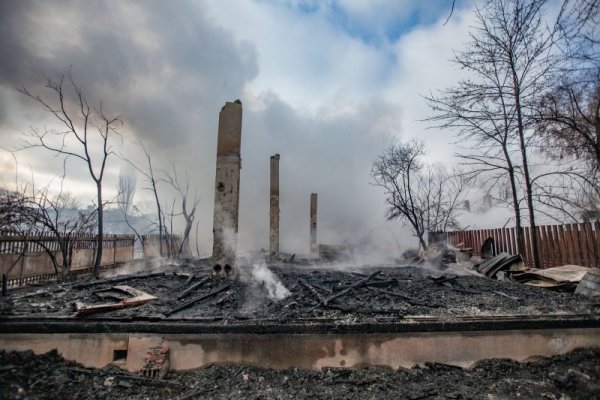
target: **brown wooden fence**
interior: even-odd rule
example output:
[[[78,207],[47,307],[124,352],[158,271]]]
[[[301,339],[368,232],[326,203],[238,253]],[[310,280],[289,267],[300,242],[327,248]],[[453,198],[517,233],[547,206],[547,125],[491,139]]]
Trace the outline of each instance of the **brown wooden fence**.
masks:
[[[589,267],[600,267],[600,222],[559,225],[549,225],[537,226],[538,248],[540,255],[542,268],[546,268],[569,264],[574,264]],[[479,254],[483,242],[489,237],[493,238],[495,253],[506,252],[510,254],[518,254],[516,235],[516,228],[504,228],[443,232],[429,232],[429,244],[443,240],[456,246],[472,248],[475,254]],[[525,254],[521,254],[528,266],[533,266],[532,236],[530,227],[523,228],[525,244]]]

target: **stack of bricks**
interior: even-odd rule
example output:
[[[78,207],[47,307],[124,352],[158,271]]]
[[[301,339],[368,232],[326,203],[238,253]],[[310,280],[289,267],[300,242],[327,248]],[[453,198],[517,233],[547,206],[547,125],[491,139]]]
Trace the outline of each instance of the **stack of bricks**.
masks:
[[[162,341],[160,345],[149,349],[144,358],[145,365],[140,371],[140,375],[149,377],[153,377],[161,379],[166,375],[169,369],[169,349],[166,342]]]

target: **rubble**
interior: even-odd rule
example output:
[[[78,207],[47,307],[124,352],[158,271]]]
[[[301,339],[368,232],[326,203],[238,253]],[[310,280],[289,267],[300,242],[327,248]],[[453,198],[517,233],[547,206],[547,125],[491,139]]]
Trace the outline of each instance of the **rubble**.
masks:
[[[417,266],[380,265],[344,267],[311,264],[301,258],[264,267],[290,294],[280,299],[269,296],[267,282],[252,279],[254,264],[249,260],[238,259],[238,279],[232,281],[211,276],[213,264],[208,260],[199,260],[181,265],[170,265],[157,272],[100,279],[87,278],[75,283],[63,283],[45,289],[29,288],[11,290],[8,297],[0,298],[0,323],[43,315],[45,321],[55,318],[59,322],[85,320],[85,325],[118,321],[169,326],[179,327],[188,324],[207,327],[207,333],[230,332],[237,327],[248,328],[236,332],[264,332],[265,326],[290,327],[289,332],[301,333],[298,327],[325,326],[339,333],[344,326],[361,326],[356,332],[372,333],[382,326],[396,326],[436,320],[451,324],[462,319],[470,323],[482,317],[588,316],[598,318],[598,300],[566,292],[556,292],[517,283],[451,273],[449,268],[434,268],[424,263]],[[296,369],[274,370],[243,365],[231,366],[222,365],[181,372],[170,370],[169,348],[164,342],[151,344],[143,360],[144,366],[134,375],[116,368],[119,362],[101,369],[91,369],[63,360],[55,353],[37,356],[30,353],[0,353],[0,398],[17,399],[60,398],[152,399],[233,398],[382,398],[511,398],[515,397],[592,398],[600,396],[599,371],[600,349],[588,349],[524,364],[506,360],[489,360],[480,362],[470,369],[432,363],[409,369],[371,368],[325,368],[320,371]],[[70,306],[78,301],[101,307],[114,293],[115,283],[123,283],[157,298],[131,308],[108,309],[100,313],[78,316]]]
[[[596,269],[590,269],[581,280],[576,288],[575,293],[585,296],[590,297],[600,297],[600,270]]]
[[[169,369],[170,362],[169,361],[169,349],[167,343],[163,340],[160,345],[149,349],[144,358],[145,363],[139,373],[141,376],[152,377],[161,379],[165,377]]]
[[[75,284],[65,283],[45,289],[27,288],[10,290],[7,297],[0,298],[0,321],[7,318],[43,315],[47,318],[76,318],[72,304],[81,302],[91,306],[107,302],[95,294],[113,287],[115,282],[126,282],[132,287],[152,295],[157,298],[132,308],[106,310],[100,314],[84,315],[78,318],[144,319],[161,320],[196,320],[202,323],[218,321],[223,324],[255,324],[259,321],[268,321],[306,323],[322,321],[351,321],[355,323],[402,320],[411,316],[434,316],[440,319],[451,319],[466,315],[539,315],[550,313],[597,315],[600,304],[593,298],[587,298],[571,293],[550,291],[509,281],[501,281],[469,275],[460,275],[451,270],[432,269],[425,266],[408,266],[382,265],[359,267],[349,267],[345,270],[329,268],[325,265],[307,265],[301,258],[291,262],[272,265],[269,270],[291,294],[281,299],[269,298],[267,284],[255,280],[251,274],[252,264],[239,261],[240,279],[225,282],[219,278],[210,278],[212,265],[208,259],[179,266],[169,266],[159,273],[115,277],[110,279],[80,281]],[[198,282],[189,281],[192,274]]]
[[[522,363],[502,359],[482,361],[468,369],[429,362],[411,369],[371,368],[346,369],[342,368],[326,368],[321,371],[296,369],[276,370],[245,366],[216,365],[183,372],[169,372],[160,380],[128,373],[113,366],[97,369],[84,368],[78,364],[64,360],[55,352],[39,355],[28,352],[0,352],[0,398],[8,400],[61,398],[128,399],[229,399],[233,398],[272,399],[355,399],[376,398],[381,400],[402,398],[409,399],[439,398],[444,399],[506,399],[511,398],[588,399],[600,397],[600,349],[580,349],[566,354]]]
[[[483,276],[501,281],[518,283],[548,289],[574,292],[587,273],[589,279],[581,285],[577,293],[590,297],[595,297],[594,293],[600,293],[598,286],[600,278],[596,278],[597,268],[588,268],[576,265],[569,265],[540,269],[527,267],[520,255],[511,255],[505,252],[494,256],[494,244],[492,238],[487,238],[481,250],[482,257],[473,256],[470,248],[455,247],[442,242],[438,242],[432,245],[417,258],[410,259],[417,264],[427,263],[431,265],[438,266],[447,273],[456,273],[462,275],[468,275]],[[414,252],[406,253],[406,257],[414,257]]]
[[[517,282],[529,285],[547,288],[556,288],[567,289],[570,291],[574,291],[577,285],[583,278],[590,269],[575,265],[567,265],[563,266],[543,269],[530,268],[522,272],[511,274],[511,279]]]
[[[490,278],[494,278],[498,272],[503,271],[510,269],[512,265],[522,263],[522,259],[520,255],[514,255],[512,256],[507,253],[503,252],[498,255],[485,260],[480,263],[475,265],[478,272]]]

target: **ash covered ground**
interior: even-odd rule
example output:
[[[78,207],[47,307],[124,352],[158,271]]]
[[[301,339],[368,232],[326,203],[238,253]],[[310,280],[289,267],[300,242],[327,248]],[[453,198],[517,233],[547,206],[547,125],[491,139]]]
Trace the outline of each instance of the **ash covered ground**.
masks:
[[[388,266],[345,267],[326,265],[316,266],[301,262],[267,266],[262,263],[241,265],[238,280],[211,279],[209,260],[197,260],[178,265],[164,265],[149,271],[149,265],[139,264],[135,273],[99,279],[89,277],[73,282],[10,291],[9,296],[0,299],[0,319],[20,316],[70,318],[88,318],[171,320],[194,320],[199,322],[249,324],[259,321],[273,321],[279,323],[309,323],[313,321],[339,321],[347,323],[402,321],[411,316],[432,316],[443,320],[467,316],[566,314],[600,314],[600,300],[588,298],[571,293],[553,291],[511,282],[503,282],[470,275],[460,276],[444,271],[412,266],[397,267]],[[135,307],[76,316],[75,306],[77,302],[89,305],[118,301],[120,294],[109,290],[116,285],[127,285],[156,296],[156,299]]]
[[[162,381],[130,374],[113,366],[97,369],[84,368],[78,364],[65,361],[54,351],[41,356],[27,352],[17,353],[0,351],[0,398],[11,399],[228,399],[236,398],[253,399],[486,399],[600,399],[600,349],[580,349],[567,354],[520,364],[509,360],[485,360],[468,369],[432,363],[419,367],[395,370],[383,368],[343,369],[331,368],[315,371],[296,369],[277,370],[240,366],[214,366],[183,372],[171,372]]]

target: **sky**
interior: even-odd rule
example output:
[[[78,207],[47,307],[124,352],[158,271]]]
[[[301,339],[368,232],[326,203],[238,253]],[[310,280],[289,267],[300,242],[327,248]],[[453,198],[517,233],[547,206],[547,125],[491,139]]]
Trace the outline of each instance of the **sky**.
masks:
[[[468,29],[473,22],[473,3],[469,0],[458,0],[447,23],[452,7],[452,0],[295,0],[145,1],[7,0],[0,2],[0,126],[0,183],[10,187],[16,180],[34,177],[39,186],[61,174],[63,161],[47,152],[32,150],[16,152],[17,165],[8,149],[17,149],[30,129],[56,129],[56,120],[16,90],[22,87],[51,100],[51,93],[44,88],[45,76],[53,77],[69,68],[91,104],[122,119],[121,137],[113,141],[113,149],[123,157],[141,165],[144,160],[134,142],[143,141],[158,168],[168,168],[171,164],[188,177],[199,198],[199,242],[202,253],[209,254],[211,245],[218,112],[225,102],[240,99],[243,104],[241,194],[240,201],[240,249],[248,250],[268,247],[268,171],[270,154],[280,153],[281,250],[302,253],[308,251],[309,193],[319,193],[319,242],[331,243],[368,238],[375,239],[386,249],[400,241],[403,248],[417,243],[397,221],[386,221],[383,191],[373,185],[370,173],[372,162],[390,143],[417,138],[425,139],[430,163],[451,163],[455,149],[453,136],[430,128],[422,121],[429,113],[422,96],[454,84],[462,75],[450,60],[467,39]],[[83,164],[72,158],[68,163],[64,189],[75,193],[85,205],[93,199],[95,189]],[[105,198],[115,197],[117,175],[125,163],[116,156],[109,160],[105,181]],[[144,211],[152,212],[152,201],[140,175],[135,201]],[[166,205],[171,208],[170,193],[164,184],[160,189]]]

